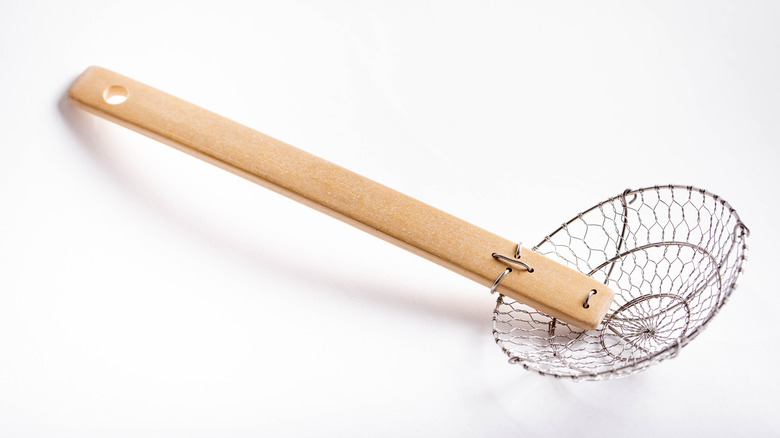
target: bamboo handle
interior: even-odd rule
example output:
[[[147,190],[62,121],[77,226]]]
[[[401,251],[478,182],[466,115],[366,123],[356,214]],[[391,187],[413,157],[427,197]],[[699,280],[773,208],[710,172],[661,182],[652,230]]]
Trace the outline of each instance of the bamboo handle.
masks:
[[[561,320],[584,329],[594,329],[604,316],[612,300],[613,292],[604,284],[524,248],[520,259],[534,269],[532,273],[514,264],[498,261],[492,254],[515,255],[516,244],[382,185],[308,153],[139,82],[99,67],[90,67],[74,83],[67,94],[70,101],[88,111],[165,143],[375,235],[488,287],[510,266],[514,271],[502,279],[497,291]],[[117,99],[126,98],[121,104],[112,102]],[[588,308],[582,306],[589,295]]]

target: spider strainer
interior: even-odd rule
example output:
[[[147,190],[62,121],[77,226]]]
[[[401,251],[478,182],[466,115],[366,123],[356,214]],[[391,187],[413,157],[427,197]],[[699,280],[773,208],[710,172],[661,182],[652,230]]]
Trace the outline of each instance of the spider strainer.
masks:
[[[677,354],[680,349],[697,336],[723,305],[734,289],[745,258],[748,230],[728,203],[712,193],[688,186],[668,185],[626,191],[579,214],[542,240],[533,250],[552,258],[611,286],[615,291],[615,298],[605,318],[595,330],[581,330],[503,296],[499,296],[493,318],[495,340],[514,363],[546,375],[576,379],[596,380],[631,374]]]
[[[93,67],[84,72],[68,90],[69,99],[82,108],[165,143],[346,222],[486,286],[501,294],[495,313],[495,337],[512,361],[546,374],[579,378],[601,378],[635,371],[671,355],[693,338],[721,305],[730,292],[742,262],[747,231],[728,204],[703,191],[685,187],[654,188],[624,193],[581,214],[544,240],[533,251],[320,158],[144,84],[105,69]],[[615,302],[612,288],[619,289]]]

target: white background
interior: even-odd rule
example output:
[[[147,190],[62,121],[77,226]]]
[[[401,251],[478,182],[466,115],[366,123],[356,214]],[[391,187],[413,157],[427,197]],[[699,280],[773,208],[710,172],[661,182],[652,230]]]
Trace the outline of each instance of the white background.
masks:
[[[123,2],[64,2],[4,1],[0,12],[0,437],[412,436],[766,436],[778,433],[778,245],[780,138],[780,5],[776,2],[403,2],[169,2],[136,0]],[[674,183],[701,186],[728,199],[751,230],[749,260],[739,288],[709,328],[677,357],[630,378],[593,383],[576,383],[537,376],[507,363],[490,334],[494,300],[485,288],[323,215],[139,135],[72,108],[62,97],[70,84],[89,65],[99,65],[138,79],[316,154],[504,236],[532,244],[578,212],[629,187]]]

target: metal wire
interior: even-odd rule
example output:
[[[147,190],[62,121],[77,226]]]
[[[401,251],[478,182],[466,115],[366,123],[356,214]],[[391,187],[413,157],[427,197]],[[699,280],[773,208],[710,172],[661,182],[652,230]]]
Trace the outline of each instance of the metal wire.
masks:
[[[500,254],[494,253],[492,253],[492,257],[508,262],[520,265],[524,267],[528,273],[533,273],[534,269],[526,263],[518,259],[518,257],[512,258],[507,257]]]
[[[589,275],[609,285],[617,294],[608,314],[596,330],[583,331],[500,295],[494,312],[493,331],[497,343],[514,363],[544,375],[581,380],[598,380],[632,374],[668,358],[676,356],[680,349],[697,336],[728,299],[734,288],[746,257],[746,239],[749,232],[732,207],[716,195],[694,187],[669,185],[628,190],[579,214],[542,240],[533,250]]]

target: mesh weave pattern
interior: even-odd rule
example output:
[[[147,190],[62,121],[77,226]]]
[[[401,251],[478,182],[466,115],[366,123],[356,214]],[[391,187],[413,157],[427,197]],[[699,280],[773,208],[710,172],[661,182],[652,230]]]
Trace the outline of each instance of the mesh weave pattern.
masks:
[[[494,315],[494,333],[496,341],[513,362],[546,375],[576,379],[597,380],[631,374],[673,356],[700,332],[726,301],[733,290],[745,259],[747,229],[728,203],[705,190],[680,186],[664,186],[627,191],[577,215],[532,249],[607,284],[615,291],[615,299],[598,329],[584,331],[557,320],[504,296],[499,296]]]

